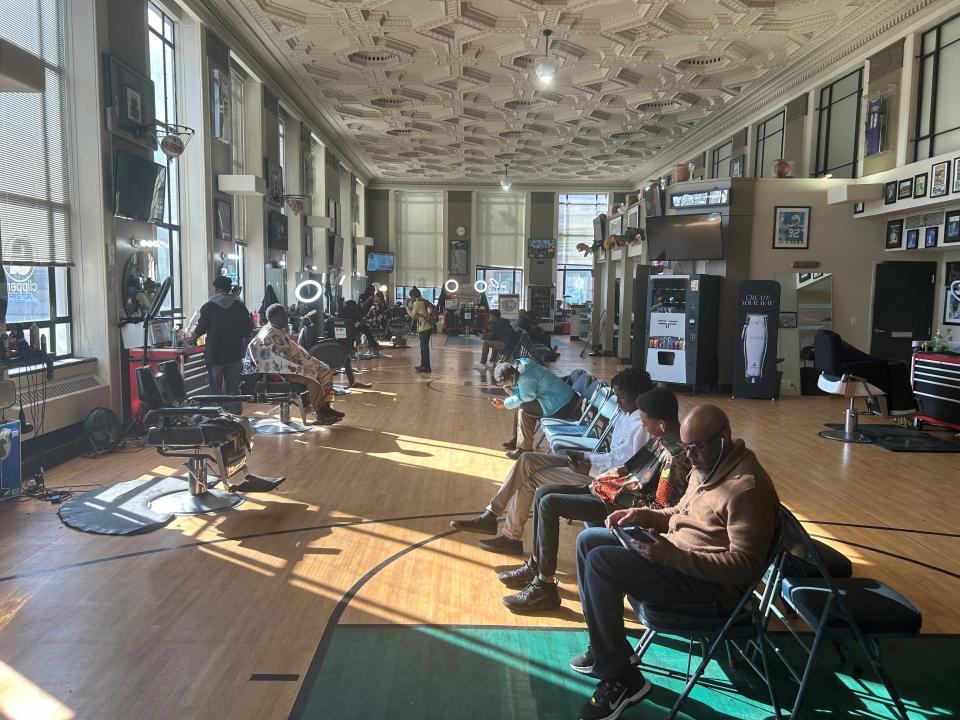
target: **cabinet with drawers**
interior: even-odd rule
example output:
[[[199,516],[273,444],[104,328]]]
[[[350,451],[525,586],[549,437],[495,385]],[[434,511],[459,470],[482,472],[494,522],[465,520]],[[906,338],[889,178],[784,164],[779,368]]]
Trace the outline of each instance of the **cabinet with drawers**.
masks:
[[[960,353],[946,353],[920,352],[913,355],[911,377],[914,395],[921,405],[921,410],[916,417],[919,421],[932,423],[960,430]]]

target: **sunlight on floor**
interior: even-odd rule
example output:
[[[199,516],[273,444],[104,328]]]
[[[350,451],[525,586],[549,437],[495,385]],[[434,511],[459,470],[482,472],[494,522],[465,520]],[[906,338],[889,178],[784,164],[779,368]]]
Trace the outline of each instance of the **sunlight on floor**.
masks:
[[[49,694],[0,659],[0,716],[6,720],[71,720],[76,717],[74,712],[67,707],[59,700]]]

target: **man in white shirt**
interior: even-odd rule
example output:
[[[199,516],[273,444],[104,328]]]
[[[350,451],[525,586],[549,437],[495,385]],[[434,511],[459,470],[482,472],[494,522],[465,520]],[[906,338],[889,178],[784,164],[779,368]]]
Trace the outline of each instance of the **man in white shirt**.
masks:
[[[611,387],[617,398],[621,413],[611,430],[610,452],[557,454],[529,452],[522,454],[483,513],[469,520],[454,520],[449,524],[458,529],[482,534],[497,535],[499,516],[506,515],[502,535],[480,542],[479,546],[488,551],[506,554],[523,555],[522,533],[532,506],[534,494],[540,485],[551,484],[583,485],[610,469],[624,465],[652,439],[642,425],[636,398],[653,387],[649,374],[637,368],[628,368],[616,374],[611,381]]]

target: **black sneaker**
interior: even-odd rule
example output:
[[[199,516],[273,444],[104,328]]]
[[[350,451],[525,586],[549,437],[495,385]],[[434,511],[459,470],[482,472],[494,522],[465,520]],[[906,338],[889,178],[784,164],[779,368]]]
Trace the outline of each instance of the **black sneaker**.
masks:
[[[450,522],[451,526],[457,529],[481,534],[496,535],[498,528],[498,519],[494,514],[488,517],[484,515],[480,515],[476,517],[468,520],[454,520]]]
[[[541,582],[535,579],[518,593],[504,597],[501,602],[512,612],[520,614],[555,610],[561,606],[561,600],[556,583],[552,582]]]
[[[497,573],[497,579],[509,589],[521,589],[525,587],[538,576],[538,566],[535,560],[531,557],[522,565],[507,571]]]
[[[625,709],[631,705],[644,699],[652,689],[651,683],[638,671],[629,676],[616,680],[602,680],[598,685],[589,702],[585,703],[581,709],[579,716],[580,720],[614,720],[620,716]]]
[[[570,659],[569,664],[572,669],[577,672],[586,675],[592,675],[595,663],[595,657],[591,646],[588,645],[587,649],[581,654]]]
[[[336,411],[332,411],[329,407],[325,407],[316,411],[316,424],[323,425],[330,425],[339,422],[345,416],[341,413],[337,413]]]
[[[514,540],[502,535],[492,539],[480,541],[477,545],[484,550],[501,554],[514,555],[523,555],[523,544],[521,540]]]
[[[345,413],[337,410],[330,406],[327,406],[326,410],[328,415],[332,416],[336,416],[341,418],[345,417]]]
[[[513,438],[503,443],[503,447],[507,450],[515,450],[517,446],[517,438]]]

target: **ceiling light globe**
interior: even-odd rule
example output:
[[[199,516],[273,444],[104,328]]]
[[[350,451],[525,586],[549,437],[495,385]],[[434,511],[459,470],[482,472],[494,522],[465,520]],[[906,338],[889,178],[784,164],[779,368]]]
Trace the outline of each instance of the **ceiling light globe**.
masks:
[[[512,180],[507,177],[503,177],[500,181],[501,187],[505,190],[509,190],[512,185]]]
[[[556,76],[557,70],[557,63],[551,59],[545,58],[538,61],[535,69],[538,79],[545,84],[551,84]]]

